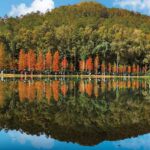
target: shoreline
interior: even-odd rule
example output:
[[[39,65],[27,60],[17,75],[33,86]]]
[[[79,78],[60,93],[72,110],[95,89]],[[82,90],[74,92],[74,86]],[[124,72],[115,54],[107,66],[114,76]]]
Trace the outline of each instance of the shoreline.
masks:
[[[111,78],[109,79],[114,78],[129,78],[136,79],[134,78],[139,79],[150,79],[150,76],[124,76],[108,75],[39,75],[41,74],[36,75],[26,74],[28,75],[20,74],[0,74],[0,78]]]

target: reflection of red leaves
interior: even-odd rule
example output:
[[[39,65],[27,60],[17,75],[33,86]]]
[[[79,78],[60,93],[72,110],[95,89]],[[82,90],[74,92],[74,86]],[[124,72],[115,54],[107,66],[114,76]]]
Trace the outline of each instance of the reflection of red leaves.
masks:
[[[36,84],[32,83],[29,82],[26,87],[27,88],[26,92],[27,90],[27,97],[29,101],[33,101],[35,98],[35,85]]]
[[[55,101],[58,101],[59,99],[59,81],[53,81],[52,84],[53,96]]]
[[[64,83],[61,87],[61,91],[64,97],[65,96],[66,96],[68,90],[68,86],[65,84]]]
[[[93,88],[93,84],[90,82],[88,82],[85,86],[85,90],[88,95],[88,96],[92,96]]]
[[[54,72],[58,72],[59,70],[59,53],[60,52],[56,51],[53,57],[53,70]]]
[[[43,94],[44,84],[44,82],[40,81],[36,81],[35,85],[37,92],[37,100],[40,100],[38,101],[42,100],[44,92]]]
[[[50,51],[49,50],[46,54],[46,69],[51,70],[52,66],[52,55]]]
[[[52,94],[52,89],[51,82],[49,85],[47,82],[46,87],[46,98],[48,101],[49,102],[51,98]]]
[[[26,98],[27,91],[26,90],[26,84],[24,82],[20,81],[18,81],[18,87],[19,97],[20,101],[24,101]]]

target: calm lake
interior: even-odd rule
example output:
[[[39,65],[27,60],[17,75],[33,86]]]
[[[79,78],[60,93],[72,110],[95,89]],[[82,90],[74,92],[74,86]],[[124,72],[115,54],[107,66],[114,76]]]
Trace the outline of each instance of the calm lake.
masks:
[[[70,79],[58,78],[56,79],[8,79],[2,79],[0,82],[0,129],[1,127],[0,136],[0,149],[29,150],[57,150],[61,149],[68,150],[87,150],[146,150],[150,149],[150,81],[142,79],[97,79]]]

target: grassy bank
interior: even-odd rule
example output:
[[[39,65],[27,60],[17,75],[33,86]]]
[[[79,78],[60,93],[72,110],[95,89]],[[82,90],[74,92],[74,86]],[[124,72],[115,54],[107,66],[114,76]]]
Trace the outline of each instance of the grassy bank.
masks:
[[[150,76],[121,76],[105,75],[106,76],[102,75],[39,75],[41,74],[37,75],[29,75],[31,74],[26,75],[18,74],[0,74],[0,77],[3,78],[56,78],[54,77],[59,78],[141,78],[150,79]]]

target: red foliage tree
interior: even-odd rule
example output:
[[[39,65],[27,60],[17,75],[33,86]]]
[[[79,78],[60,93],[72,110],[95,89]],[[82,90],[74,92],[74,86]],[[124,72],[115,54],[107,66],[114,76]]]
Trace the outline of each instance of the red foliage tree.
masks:
[[[19,57],[18,66],[19,71],[24,71],[26,69],[27,65],[26,56],[25,52],[21,49],[19,53]]]
[[[68,62],[66,57],[64,57],[61,63],[61,66],[63,70],[66,70],[68,67]]]
[[[34,71],[36,62],[36,59],[35,54],[33,50],[29,50],[29,52],[27,54],[27,66],[29,71]]]
[[[56,51],[53,57],[53,63],[52,67],[54,72],[58,72],[59,70],[59,59],[60,55],[59,57],[59,51]]]
[[[52,68],[52,56],[51,51],[48,51],[46,54],[46,63],[45,61],[46,65],[46,69],[48,70],[51,70]]]
[[[93,71],[93,65],[92,58],[90,56],[86,61],[86,68],[89,72]]]
[[[44,69],[44,61],[42,52],[40,51],[37,59],[36,70],[39,71],[43,71]]]

